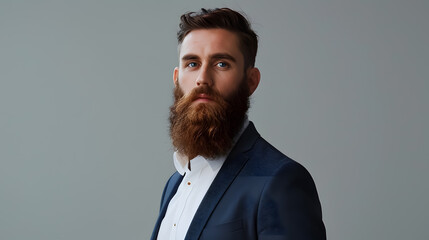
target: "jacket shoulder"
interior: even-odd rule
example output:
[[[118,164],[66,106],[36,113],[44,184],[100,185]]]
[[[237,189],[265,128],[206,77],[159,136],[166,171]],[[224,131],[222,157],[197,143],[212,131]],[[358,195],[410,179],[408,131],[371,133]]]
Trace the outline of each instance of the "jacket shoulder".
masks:
[[[272,175],[281,174],[281,171],[278,170],[282,168],[295,169],[301,172],[305,172],[308,174],[307,170],[300,164],[286,155],[281,152],[276,148],[269,143],[263,138],[259,137],[255,142],[253,146],[246,154],[249,159],[248,164],[247,162],[248,167],[253,168],[258,170],[260,174],[265,175]]]

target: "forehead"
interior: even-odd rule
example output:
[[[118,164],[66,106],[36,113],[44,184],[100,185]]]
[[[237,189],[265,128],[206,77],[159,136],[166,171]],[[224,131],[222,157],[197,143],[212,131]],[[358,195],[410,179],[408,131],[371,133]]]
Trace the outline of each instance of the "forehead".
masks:
[[[189,54],[194,54],[198,56],[203,57],[219,53],[224,53],[229,54],[242,61],[243,57],[240,51],[239,46],[239,40],[237,34],[233,32],[223,29],[197,29],[199,30],[194,30],[187,34],[182,43],[180,47],[180,57]]]

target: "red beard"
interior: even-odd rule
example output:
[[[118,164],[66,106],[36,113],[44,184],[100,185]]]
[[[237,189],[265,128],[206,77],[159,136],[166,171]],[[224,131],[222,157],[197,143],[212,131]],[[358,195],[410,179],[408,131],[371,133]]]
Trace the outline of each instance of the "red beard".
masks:
[[[170,134],[173,145],[178,152],[187,156],[189,160],[198,155],[208,158],[214,158],[228,153],[232,146],[234,137],[241,128],[249,107],[249,90],[244,77],[242,82],[236,91],[232,95],[225,99],[215,90],[205,85],[201,87],[194,88],[190,94],[185,96],[179,85],[174,90],[174,103],[170,108]],[[193,103],[203,93],[209,96],[211,101],[204,103]]]

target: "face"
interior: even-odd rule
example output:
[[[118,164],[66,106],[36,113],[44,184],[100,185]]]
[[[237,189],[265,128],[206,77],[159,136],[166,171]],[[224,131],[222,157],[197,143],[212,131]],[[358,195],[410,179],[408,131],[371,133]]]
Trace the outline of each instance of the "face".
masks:
[[[221,29],[192,30],[184,39],[180,47],[180,66],[174,69],[175,100],[170,109],[170,135],[176,150],[185,155],[190,159],[198,155],[210,158],[220,155],[226,154],[232,145],[233,138],[242,126],[249,104],[249,97],[256,88],[259,82],[259,70],[255,68],[244,69],[244,60],[239,48],[239,40],[235,33]]]
[[[239,47],[239,40],[236,34],[227,30],[221,29],[202,29],[191,31],[184,39],[180,47],[179,62],[179,67],[175,68],[174,73],[174,82],[177,87],[179,85],[185,96],[189,94],[196,87],[206,86],[215,90],[225,99],[228,99],[239,86],[245,75],[244,66],[244,59]],[[210,102],[212,99],[204,94],[202,94],[193,102],[198,103]]]

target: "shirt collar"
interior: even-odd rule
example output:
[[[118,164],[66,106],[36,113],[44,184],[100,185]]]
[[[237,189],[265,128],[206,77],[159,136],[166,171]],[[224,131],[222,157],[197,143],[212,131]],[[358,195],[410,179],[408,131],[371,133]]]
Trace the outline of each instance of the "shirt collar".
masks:
[[[201,156],[196,156],[195,158],[191,159],[192,163],[192,171],[198,171],[208,164],[209,165],[213,168],[215,168],[220,165],[222,165],[226,158],[229,153],[229,152],[225,155],[217,157],[214,159],[207,159]],[[174,165],[179,174],[183,175],[187,172],[189,172],[189,161],[188,157],[176,151],[175,151],[173,155]],[[233,140],[233,146],[237,142],[240,137],[249,124],[249,121],[247,117],[246,117],[240,130],[236,135]]]

